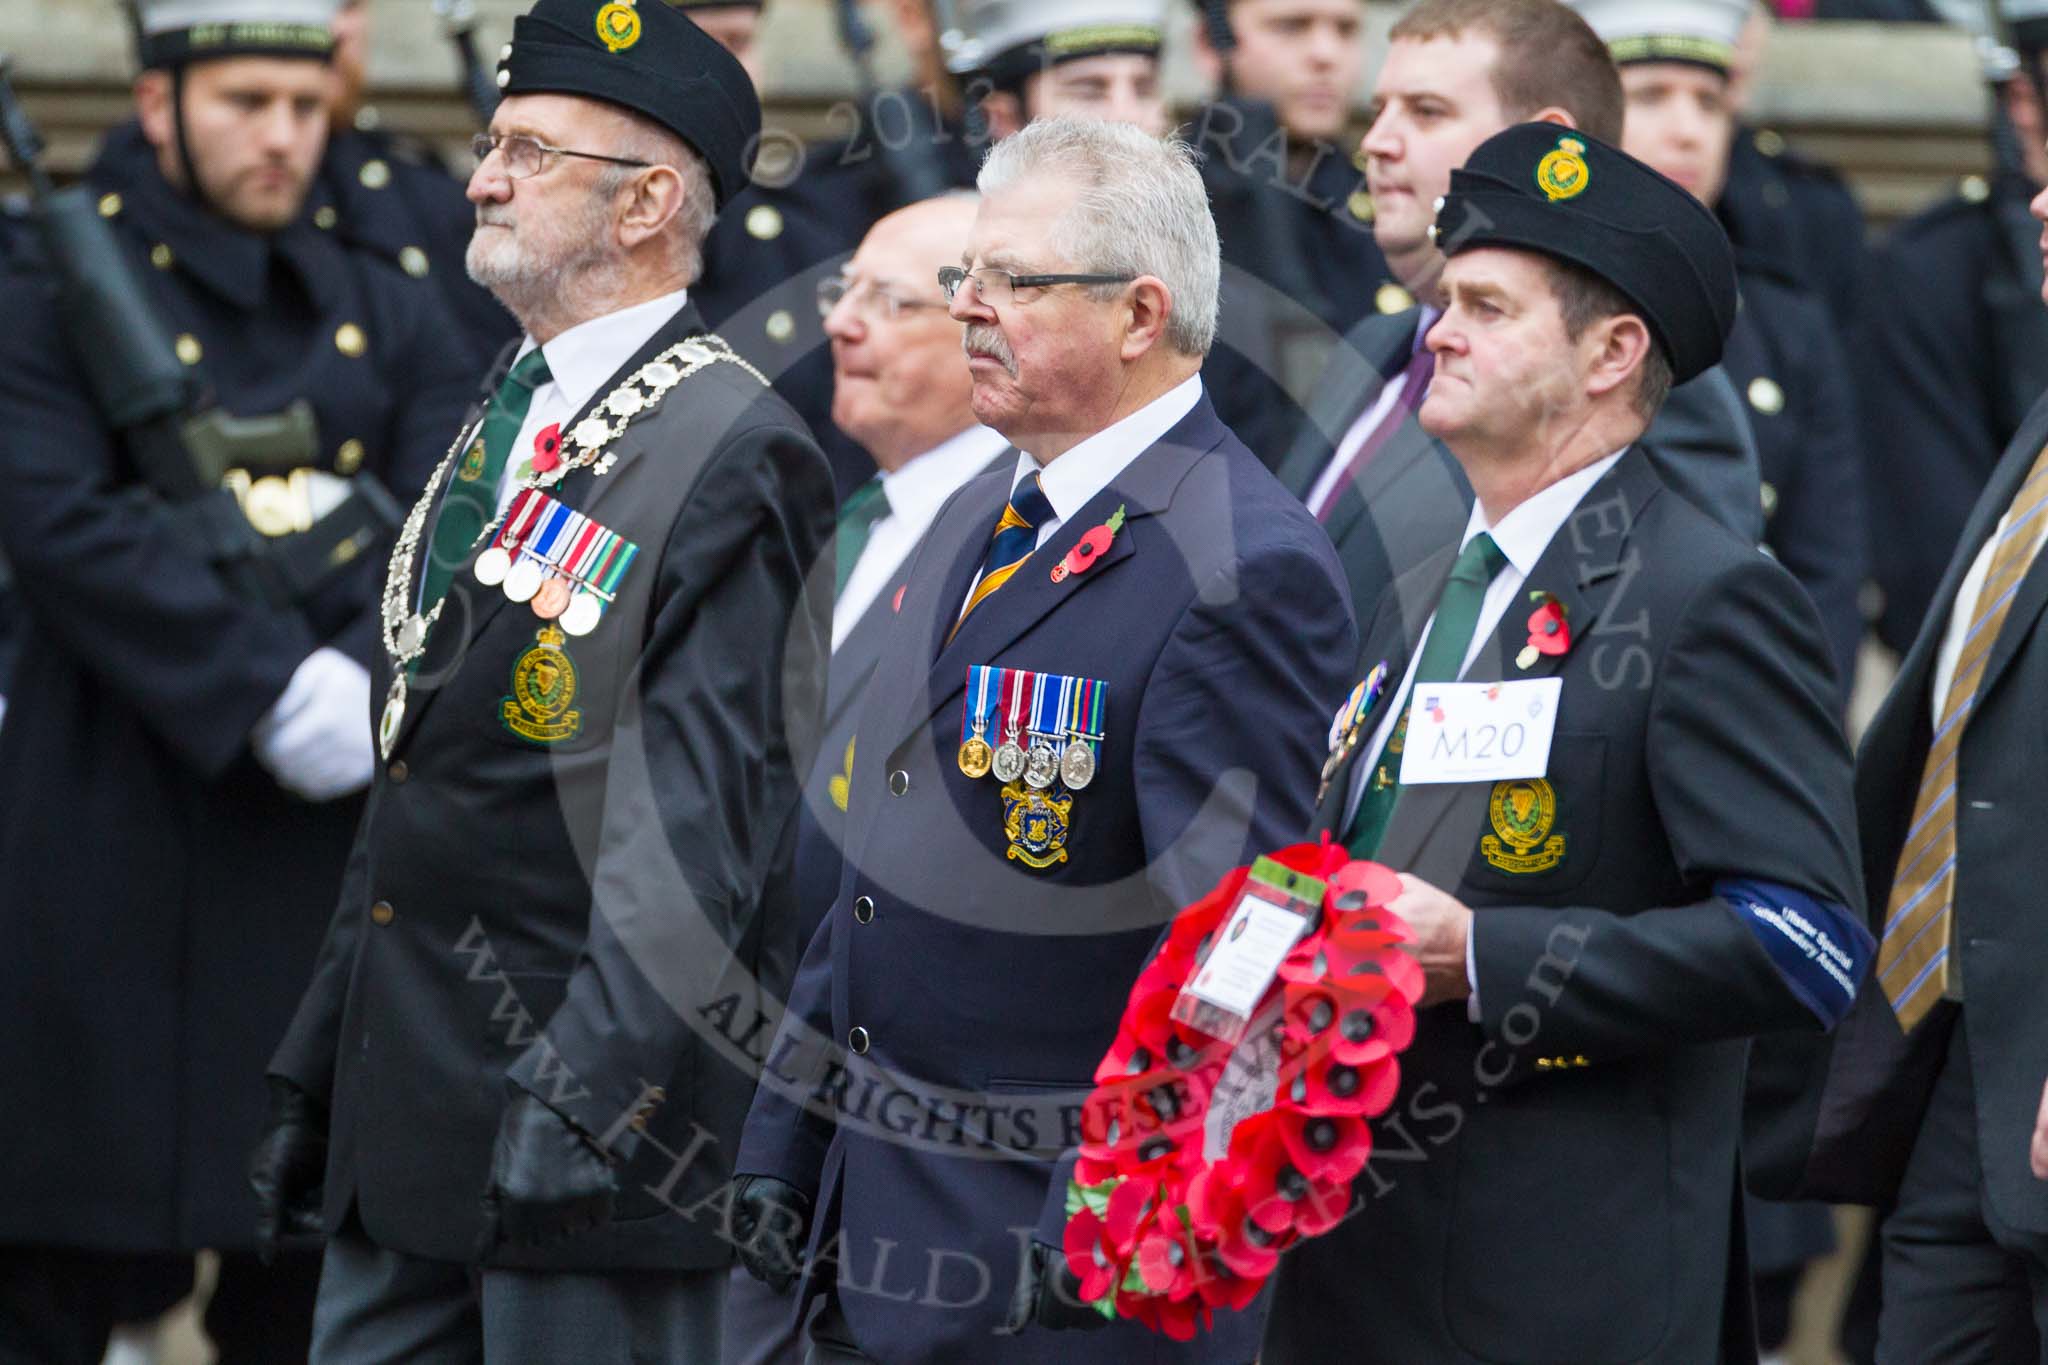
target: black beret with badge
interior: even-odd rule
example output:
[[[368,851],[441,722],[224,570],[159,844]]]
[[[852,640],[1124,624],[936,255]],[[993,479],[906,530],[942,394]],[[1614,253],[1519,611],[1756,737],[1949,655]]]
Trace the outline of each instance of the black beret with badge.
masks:
[[[512,45],[498,72],[498,86],[507,95],[554,93],[582,96],[615,104],[653,120],[683,140],[707,162],[720,208],[746,185],[761,126],[761,109],[751,80],[737,59],[677,8],[657,0],[538,0],[531,11],[515,20]]]
[[[1685,382],[1717,364],[1736,314],[1737,290],[1732,249],[1718,221],[1694,196],[1644,163],[1587,134],[1550,122],[1515,125],[1481,143],[1462,168],[1452,171],[1450,190],[1439,208],[1433,235],[1446,257],[1486,246],[1532,251],[1581,268],[1608,282],[1634,305],[1671,362],[1676,382]]]

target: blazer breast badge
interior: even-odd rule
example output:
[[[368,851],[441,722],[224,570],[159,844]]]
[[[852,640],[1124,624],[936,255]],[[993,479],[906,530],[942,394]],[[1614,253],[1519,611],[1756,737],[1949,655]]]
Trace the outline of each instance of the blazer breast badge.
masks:
[[[1519,875],[1539,874],[1557,867],[1566,853],[1566,836],[1552,833],[1557,813],[1556,791],[1546,779],[1505,780],[1495,784],[1489,804],[1490,821],[1495,832],[1481,839],[1480,850],[1485,862],[1502,872]]]

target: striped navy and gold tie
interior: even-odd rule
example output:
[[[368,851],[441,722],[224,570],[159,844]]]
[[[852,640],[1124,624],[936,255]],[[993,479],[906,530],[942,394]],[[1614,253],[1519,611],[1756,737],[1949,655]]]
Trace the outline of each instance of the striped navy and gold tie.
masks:
[[[1040,485],[1040,475],[1035,471],[1016,486],[997,523],[984,559],[981,576],[953,629],[954,634],[980,604],[1000,589],[1019,569],[1035,548],[1038,528],[1056,516]]]
[[[1975,706],[1989,655],[2034,556],[2048,499],[2048,448],[2044,448],[2012,503],[1973,612],[1938,727],[1931,740],[1906,839],[1899,858],[1880,941],[1876,974],[1904,1029],[1910,1031],[1949,989],[1957,968],[1950,955],[1957,858],[1956,820],[1957,756],[1960,739]]]

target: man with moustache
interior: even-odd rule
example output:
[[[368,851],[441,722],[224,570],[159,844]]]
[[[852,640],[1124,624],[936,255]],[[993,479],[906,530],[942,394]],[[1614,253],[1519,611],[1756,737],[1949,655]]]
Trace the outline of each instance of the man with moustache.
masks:
[[[7,324],[0,331],[0,520],[19,632],[0,735],[0,1081],[12,1097],[0,1170],[0,1358],[97,1365],[113,1322],[151,1320],[191,1291],[197,1251],[218,1251],[220,1270],[205,1326],[226,1365],[303,1357],[318,1260],[299,1250],[261,1267],[242,1161],[264,1114],[263,1062],[288,1022],[329,914],[375,758],[367,724],[379,540],[368,519],[320,529],[328,507],[359,507],[366,476],[406,502],[422,485],[471,391],[439,300],[378,255],[320,229],[308,200],[328,130],[332,0],[153,0],[140,6],[134,117],[110,132],[85,181],[145,308],[154,313],[193,418],[260,421],[274,465],[230,469],[223,488],[168,488],[128,415],[98,406],[88,355],[75,350],[55,272],[33,234],[17,240],[0,284]],[[279,566],[306,554],[319,566],[287,587]]]
[[[1622,133],[1623,101],[1619,78],[1604,45],[1580,16],[1558,0],[1423,0],[1396,22],[1374,89],[1374,119],[1362,143],[1376,208],[1373,234],[1395,277],[1416,299],[1435,300],[1445,256],[1435,230],[1433,203],[1448,191],[1450,176],[1480,142],[1516,120],[1548,120],[1617,143]],[[1339,548],[1363,630],[1382,592],[1417,562],[1457,537],[1471,505],[1471,491],[1461,467],[1413,419],[1436,363],[1423,339],[1439,308],[1431,303],[1367,319],[1333,348],[1304,420],[1292,434],[1276,472],[1322,521]],[[1668,485],[1752,541],[1762,528],[1756,453],[1738,398],[1726,376],[1712,370],[1674,389],[1642,442]]]
[[[1048,1278],[1064,1261],[1043,1220],[1064,1220],[1060,1108],[1079,1105],[1158,928],[1230,868],[1291,840],[1309,815],[1318,729],[1356,647],[1333,553],[1310,519],[1214,416],[1198,374],[1215,331],[1219,248],[1190,149],[1111,121],[1039,120],[997,146],[982,170],[974,231],[940,276],[966,334],[975,415],[1020,448],[1016,460],[960,489],[914,555],[861,722],[850,787],[845,868],[831,911],[807,953],[743,1139],[733,1223],[747,1267],[780,1289],[802,1282],[791,1309],[823,1301],[809,1332],[809,1360],[822,1363],[1247,1362],[1257,1351],[1258,1313],[1219,1315],[1214,1331],[1174,1344],[1128,1321],[1079,1338],[1050,1334],[1074,1313]],[[832,1102],[833,1078],[886,1077],[924,1105],[916,1131]]]
[[[1436,1362],[1755,1361],[1740,1211],[1739,1140],[1747,1040],[1763,1033],[1832,1027],[1848,1010],[1875,948],[1850,908],[1860,897],[1847,750],[1839,729],[1826,640],[1810,601],[1783,567],[1673,493],[1638,444],[1670,383],[1694,377],[1717,360],[1737,305],[1731,249],[1709,210],[1669,180],[1588,134],[1547,122],[1517,125],[1484,142],[1454,175],[1437,225],[1446,247],[1442,314],[1427,335],[1439,368],[1419,417],[1462,465],[1476,493],[1463,535],[1418,566],[1375,615],[1363,657],[1383,659],[1388,687],[1344,727],[1313,828],[1400,872],[1403,891],[1389,907],[1408,924],[1426,981],[1416,1041],[1402,1059],[1402,1088],[1354,1190],[1355,1217],[1284,1257],[1262,1360],[1272,1365],[1371,1357]],[[1520,761],[1437,766],[1503,714],[1530,728]],[[1393,608],[1397,598],[1426,604],[1420,619]]]
[[[713,213],[737,191],[760,115],[748,77],[727,51],[669,6],[543,0],[516,22],[499,104],[469,187],[479,220],[467,263],[526,329],[407,521],[386,573],[375,689],[380,766],[312,986],[270,1068],[277,1102],[251,1169],[269,1227],[323,1227],[328,1237],[312,1351],[314,1361],[717,1361],[729,1244],[686,1208],[722,1186],[754,1076],[700,1021],[720,1006],[754,1011],[784,984],[763,974],[787,902],[799,772],[821,687],[826,603],[804,583],[830,532],[829,471],[799,421],[700,319],[687,300]]]
[[[833,902],[841,872],[859,718],[870,680],[881,662],[910,558],[942,506],[959,487],[997,462],[1015,467],[1006,439],[974,418],[960,324],[951,318],[929,262],[954,256],[972,229],[978,199],[963,192],[916,204],[885,217],[872,228],[842,273],[820,283],[817,303],[833,347],[835,420],[871,453],[877,473],[841,505],[833,548],[821,567],[833,574],[835,592],[829,682],[820,743],[804,789],[804,807],[797,835],[796,909],[779,949],[792,964]],[[726,1300],[726,1358],[731,1364],[802,1360],[803,1344],[792,1329],[789,1302],[735,1266]]]

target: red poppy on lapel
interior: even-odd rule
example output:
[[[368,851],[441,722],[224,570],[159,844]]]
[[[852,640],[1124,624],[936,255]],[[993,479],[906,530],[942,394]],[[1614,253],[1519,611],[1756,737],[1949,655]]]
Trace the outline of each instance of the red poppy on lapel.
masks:
[[[1518,657],[1517,663],[1525,669],[1533,665],[1538,656],[1561,656],[1570,649],[1571,633],[1564,604],[1553,594],[1535,590],[1530,597],[1539,604],[1528,620],[1528,637],[1526,647]]]
[[[560,465],[562,440],[560,424],[551,424],[535,435],[532,469],[537,473],[548,473]]]
[[[1062,583],[1067,577],[1085,574],[1110,547],[1115,536],[1122,528],[1125,520],[1126,510],[1121,504],[1108,521],[1086,532],[1061,562],[1052,569],[1050,577],[1054,584]]]

